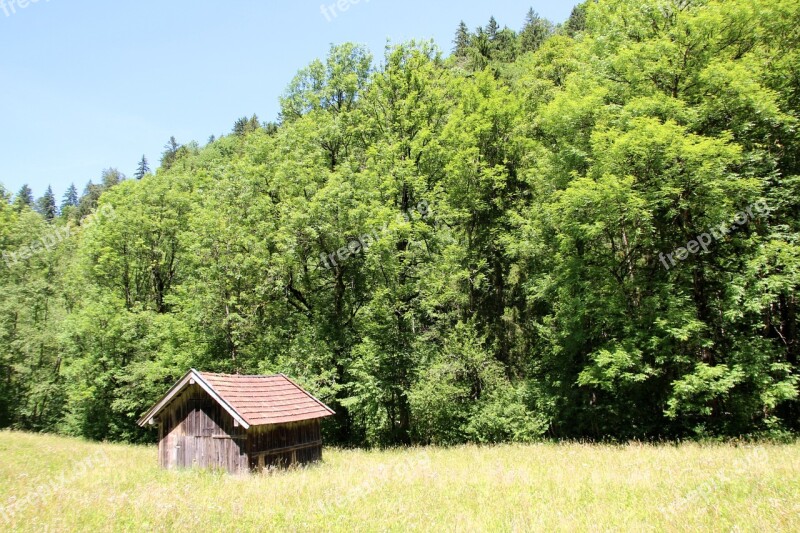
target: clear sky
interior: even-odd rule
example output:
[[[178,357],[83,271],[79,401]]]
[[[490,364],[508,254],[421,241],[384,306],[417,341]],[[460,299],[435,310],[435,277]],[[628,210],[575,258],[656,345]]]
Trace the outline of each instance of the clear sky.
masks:
[[[277,119],[278,99],[295,73],[314,59],[325,57],[330,44],[351,41],[367,45],[379,61],[388,38],[393,44],[416,38],[432,39],[448,53],[458,22],[463,19],[471,29],[485,24],[493,14],[501,25],[520,30],[529,6],[556,23],[565,21],[577,0],[547,0],[440,1],[427,0],[342,0],[348,11],[328,8],[325,16],[321,4],[333,6],[336,0],[135,0],[0,0],[0,183],[14,193],[27,182],[38,198],[50,183],[59,200],[71,181],[81,190],[90,179],[98,182],[102,169],[114,166],[131,177],[142,154],[157,168],[163,146],[172,134],[182,143],[195,140],[204,145],[209,136],[229,133],[236,119],[256,113],[262,121]]]

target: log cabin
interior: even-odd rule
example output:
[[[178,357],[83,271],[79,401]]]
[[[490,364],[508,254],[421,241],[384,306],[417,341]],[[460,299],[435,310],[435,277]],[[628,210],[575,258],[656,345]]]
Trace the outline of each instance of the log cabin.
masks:
[[[282,374],[267,376],[249,376],[206,373],[192,369],[167,392],[138,422],[141,427],[157,426],[159,434],[159,465],[167,469],[196,467],[226,470],[234,474],[319,461],[322,456],[321,419],[333,415],[334,411]]]

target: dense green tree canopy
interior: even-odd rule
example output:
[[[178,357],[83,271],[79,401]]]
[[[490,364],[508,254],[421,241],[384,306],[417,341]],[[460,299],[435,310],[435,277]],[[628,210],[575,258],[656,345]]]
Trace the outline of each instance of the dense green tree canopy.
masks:
[[[755,435],[782,436],[799,430],[797,289],[800,284],[800,159],[798,137],[800,5],[790,0],[598,0],[577,7],[567,23],[558,27],[530,12],[519,35],[494,21],[473,32],[459,25],[453,55],[445,58],[432,43],[414,42],[388,47],[379,67],[360,45],[341,44],[297,74],[282,99],[281,123],[262,126],[256,117],[239,119],[233,133],[201,147],[169,140],[159,170],[128,181],[111,169],[79,199],[70,193],[59,217],[36,215],[29,190],[0,201],[0,240],[4,261],[0,275],[0,426],[64,432],[98,439],[151,440],[133,421],[189,367],[226,372],[291,374],[337,410],[325,430],[335,443],[363,445],[519,441],[542,438],[647,439]]]

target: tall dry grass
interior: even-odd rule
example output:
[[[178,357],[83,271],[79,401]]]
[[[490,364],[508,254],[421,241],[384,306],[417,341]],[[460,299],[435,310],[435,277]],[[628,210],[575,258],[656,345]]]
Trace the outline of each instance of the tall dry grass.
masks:
[[[267,475],[234,476],[202,471],[159,471],[154,448],[91,443],[58,437],[0,431],[0,528],[27,531],[171,531],[175,530],[292,531],[457,531],[604,530],[668,531],[723,530],[760,531],[800,531],[800,445],[759,445],[601,446],[580,444],[406,449],[385,451],[350,451],[326,449],[324,462],[313,467]]]

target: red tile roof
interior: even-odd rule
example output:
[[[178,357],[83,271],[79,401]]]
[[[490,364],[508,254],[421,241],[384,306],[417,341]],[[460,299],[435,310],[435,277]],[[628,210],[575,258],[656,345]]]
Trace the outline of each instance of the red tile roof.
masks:
[[[331,409],[308,393],[284,375],[259,376],[229,375],[198,372],[199,376],[251,426],[288,423],[326,417],[335,414]]]
[[[182,390],[191,385],[197,384],[216,401],[240,424],[247,429],[253,426],[290,423],[321,418],[334,415],[334,411],[308,393],[283,374],[268,376],[250,376],[202,373],[192,369],[170,389],[168,393],[137,422],[142,426],[154,423],[156,417]]]

